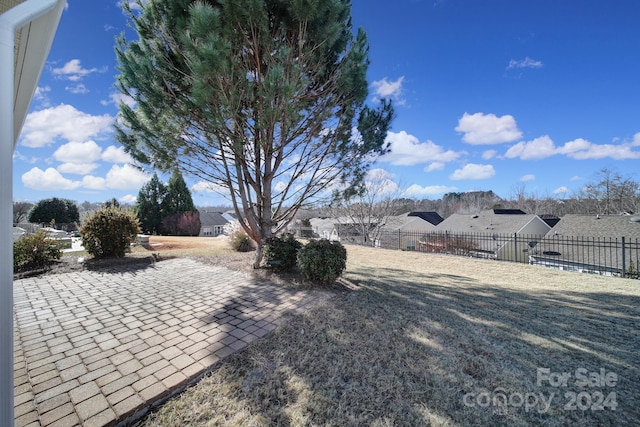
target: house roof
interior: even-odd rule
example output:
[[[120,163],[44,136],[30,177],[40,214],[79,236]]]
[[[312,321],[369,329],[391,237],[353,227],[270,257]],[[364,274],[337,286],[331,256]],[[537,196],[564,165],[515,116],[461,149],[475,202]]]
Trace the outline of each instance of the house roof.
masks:
[[[637,259],[637,252],[634,259],[632,247],[637,248],[640,237],[640,216],[608,215],[578,215],[573,214],[563,216],[559,221],[536,247],[533,256],[536,261],[549,264],[558,264],[583,268],[616,271],[623,265],[621,245],[623,236],[628,246],[627,261]]]
[[[432,211],[418,211],[416,212],[411,212],[407,215],[411,217],[415,216],[436,226],[445,220],[436,212]]]
[[[637,218],[637,216],[621,215],[583,215],[572,214],[563,216],[560,220],[551,230],[550,235],[578,236],[585,237],[601,237],[612,238],[621,237],[636,238],[640,239],[640,221],[632,221],[632,218]]]
[[[555,215],[551,214],[541,214],[539,215],[538,215],[541,219],[551,227],[554,227],[560,220],[560,218]]]
[[[381,228],[388,230],[420,231],[430,231],[435,229],[435,224],[427,220],[422,216],[414,215],[414,212],[406,213],[402,215],[394,216],[387,218]],[[437,221],[436,217],[432,217],[432,219]],[[424,212],[425,214],[429,214],[431,212]],[[437,213],[433,212],[434,213],[439,216]],[[439,220],[442,220],[441,216]]]
[[[224,217],[222,213],[215,211],[199,210],[201,226],[205,227],[206,226],[222,226],[226,225],[229,221]]]
[[[530,222],[538,218],[535,214],[515,213],[496,213],[495,210],[486,210],[473,215],[469,214],[453,214],[436,226],[436,230],[440,231],[486,233],[495,233],[499,234],[514,233],[518,232]]]

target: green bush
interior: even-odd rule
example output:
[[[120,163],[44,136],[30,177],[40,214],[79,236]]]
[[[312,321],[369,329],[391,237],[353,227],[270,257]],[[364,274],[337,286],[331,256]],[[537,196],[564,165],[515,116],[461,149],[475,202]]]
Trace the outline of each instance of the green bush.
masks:
[[[281,236],[275,236],[267,239],[264,248],[264,255],[266,264],[275,270],[286,271],[291,270],[296,266],[297,258],[297,254],[302,245],[302,243],[296,240],[292,234],[287,233]]]
[[[238,252],[248,252],[254,250],[252,239],[241,229],[237,229],[231,234],[230,238],[230,242],[233,249]]]
[[[336,280],[342,273],[346,267],[347,254],[344,246],[339,242],[334,242],[324,239],[309,242],[298,251],[297,263],[305,279],[328,284]]]
[[[43,268],[49,266],[52,262],[61,258],[62,254],[59,243],[49,237],[45,230],[39,230],[37,233],[26,236],[17,241],[13,242],[13,260],[14,272],[17,272]]]
[[[88,253],[96,258],[117,257],[123,257],[130,248],[130,244],[136,240],[137,235],[140,231],[138,221],[133,214],[115,207],[107,207],[97,211],[86,220],[85,224],[81,227],[80,231],[83,246]]]

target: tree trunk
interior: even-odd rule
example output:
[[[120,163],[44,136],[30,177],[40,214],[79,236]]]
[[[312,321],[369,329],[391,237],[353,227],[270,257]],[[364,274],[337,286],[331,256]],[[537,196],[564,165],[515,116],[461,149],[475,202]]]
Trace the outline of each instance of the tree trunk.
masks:
[[[257,244],[253,266],[254,270],[260,268],[261,263],[263,256],[263,246],[261,243]]]

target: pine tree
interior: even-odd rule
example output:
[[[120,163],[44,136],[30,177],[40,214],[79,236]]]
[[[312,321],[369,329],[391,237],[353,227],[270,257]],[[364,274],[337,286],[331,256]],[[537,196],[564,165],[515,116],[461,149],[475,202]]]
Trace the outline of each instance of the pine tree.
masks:
[[[376,157],[389,151],[385,140],[393,115],[392,103],[383,100],[375,110],[364,104],[367,97],[368,40],[363,29],[352,30],[350,0],[237,0],[224,2],[191,0],[157,0],[138,3],[142,10],[133,12],[128,1],[122,4],[138,34],[135,40],[118,39],[116,50],[119,66],[118,89],[136,101],[135,108],[120,103],[122,119],[117,128],[119,140],[135,159],[164,171],[177,168],[218,188],[226,188],[242,228],[257,244],[254,267],[259,267],[265,240],[286,228],[302,205],[333,195],[348,196],[362,192],[364,176]]]
[[[176,169],[169,180],[167,187],[167,191],[164,200],[164,209],[163,214],[167,216],[178,213],[194,212],[196,210],[191,193],[186,184],[180,171]]]
[[[167,190],[165,186],[159,179],[155,173],[149,182],[148,182],[140,189],[137,200],[137,215],[142,231],[147,234],[158,234],[160,231],[160,225],[164,216],[163,205]]]

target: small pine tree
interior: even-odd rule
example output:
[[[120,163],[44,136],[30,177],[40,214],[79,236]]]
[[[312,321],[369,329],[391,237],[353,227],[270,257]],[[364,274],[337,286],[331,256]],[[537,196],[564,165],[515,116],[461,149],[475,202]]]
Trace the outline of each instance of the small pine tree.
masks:
[[[156,173],[154,174],[150,181],[145,184],[139,192],[137,200],[137,215],[142,231],[147,234],[158,234],[160,230],[160,226],[164,216],[163,204],[167,191],[166,187],[160,181]]]

